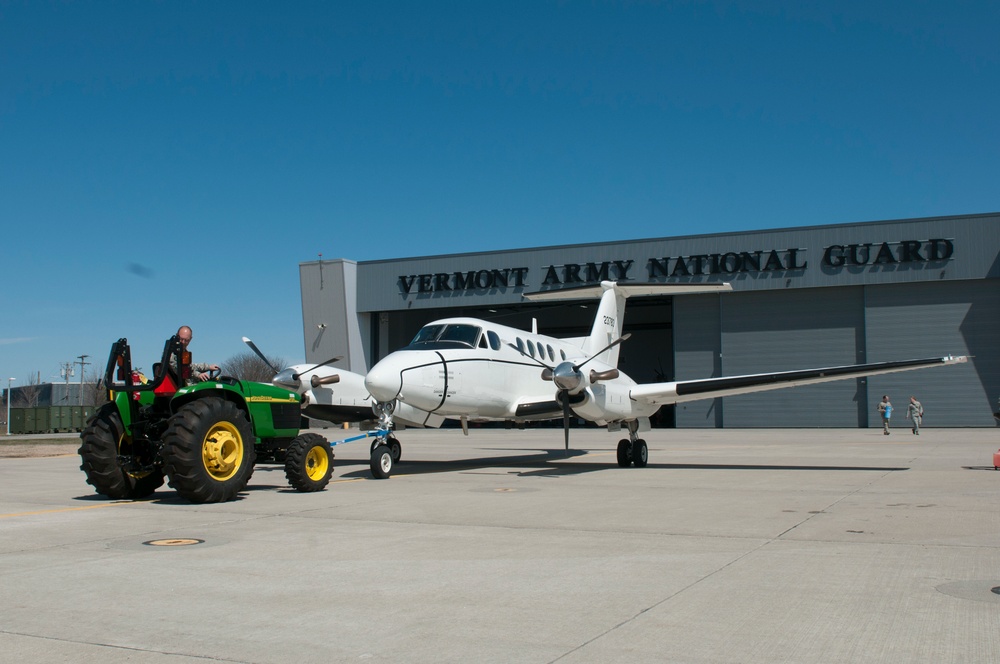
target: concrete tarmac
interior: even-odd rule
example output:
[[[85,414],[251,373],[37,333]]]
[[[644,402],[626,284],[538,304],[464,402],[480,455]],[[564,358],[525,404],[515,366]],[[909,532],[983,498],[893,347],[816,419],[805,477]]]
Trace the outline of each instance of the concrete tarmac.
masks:
[[[86,483],[77,456],[0,460],[0,662],[34,662],[192,664],[210,661],[260,664],[330,662],[681,662],[685,663],[1000,662],[1000,475],[991,465],[1000,442],[997,429],[925,429],[919,437],[902,428],[885,437],[880,430],[659,430],[647,433],[651,462],[646,469],[618,468],[614,451],[619,435],[592,429],[572,431],[573,453],[564,457],[560,429],[522,430],[400,431],[404,457],[390,480],[370,480],[367,440],[336,446],[335,477],[325,492],[304,495],[288,489],[281,467],[260,465],[239,501],[191,506],[165,485],[149,500],[133,502],[103,500]],[[336,439],[353,433],[329,428],[318,432]]]

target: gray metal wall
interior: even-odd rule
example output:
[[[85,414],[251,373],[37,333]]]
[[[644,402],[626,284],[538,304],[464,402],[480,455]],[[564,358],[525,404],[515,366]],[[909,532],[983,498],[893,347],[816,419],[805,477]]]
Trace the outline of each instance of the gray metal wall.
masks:
[[[720,295],[702,295],[676,298],[673,305],[674,312],[673,329],[675,380],[690,380],[722,376],[721,315]],[[676,406],[676,426],[687,428],[719,428],[723,426],[722,411],[722,398],[683,403]]]
[[[677,427],[850,427],[882,426],[873,408],[881,396],[888,393],[895,407],[895,426],[906,431],[905,408],[911,393],[921,401],[927,414],[925,427],[993,426],[992,408],[1000,391],[1000,356],[996,342],[1000,321],[1000,293],[994,280],[959,282],[931,282],[858,287],[738,293],[715,296],[676,298],[674,328],[676,376],[678,380],[880,361],[967,354],[975,357],[967,364],[773,391],[681,405],[677,407]]]
[[[864,361],[863,308],[862,287],[847,288],[807,289],[786,292],[774,291],[740,293],[735,297],[722,297],[722,375],[734,375],[850,364]],[[857,381],[851,380],[726,398],[723,405],[724,425],[729,427],[859,426],[857,402],[864,401],[863,388]]]
[[[994,426],[993,413],[1000,392],[1000,289],[996,280],[963,282],[884,285],[867,289],[866,314],[869,354],[873,358],[884,357],[894,358],[932,356],[940,354],[966,354],[974,356],[969,364],[871,378],[869,384],[869,409],[873,409],[876,401],[884,394],[888,394],[895,408],[893,418],[895,427],[905,430],[905,408],[912,393],[923,404],[926,414],[923,426]],[[871,424],[878,424],[873,414]]]
[[[336,356],[344,356],[344,363],[337,365],[362,374],[367,371],[368,361],[364,340],[370,333],[370,315],[359,314],[357,304],[357,264],[352,261],[338,259],[329,261],[321,261],[300,264],[300,285],[301,289],[305,354],[307,362],[322,362]]]

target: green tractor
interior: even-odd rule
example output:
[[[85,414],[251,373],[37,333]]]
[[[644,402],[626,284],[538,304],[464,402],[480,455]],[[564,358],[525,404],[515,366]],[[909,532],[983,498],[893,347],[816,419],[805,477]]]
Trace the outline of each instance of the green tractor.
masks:
[[[149,496],[167,480],[170,487],[192,503],[211,503],[232,500],[245,489],[256,463],[284,463],[287,480],[294,489],[307,492],[323,490],[330,481],[333,466],[330,442],[318,434],[300,434],[301,407],[299,394],[273,385],[214,375],[207,381],[185,386],[189,374],[191,357],[176,335],[166,342],[160,363],[154,364],[152,381],[133,369],[128,342],[124,337],[113,344],[103,381],[111,401],[98,409],[81,434],[81,467],[96,492],[113,499],[139,499]]]

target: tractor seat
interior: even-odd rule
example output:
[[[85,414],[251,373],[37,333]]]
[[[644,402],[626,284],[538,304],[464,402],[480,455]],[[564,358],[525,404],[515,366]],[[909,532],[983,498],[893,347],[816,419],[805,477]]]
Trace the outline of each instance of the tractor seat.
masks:
[[[166,375],[162,383],[154,391],[155,394],[162,396],[172,396],[181,387],[185,384],[179,378],[173,368],[168,364],[166,368]],[[153,363],[153,372],[154,376],[158,376],[163,366],[161,362]]]

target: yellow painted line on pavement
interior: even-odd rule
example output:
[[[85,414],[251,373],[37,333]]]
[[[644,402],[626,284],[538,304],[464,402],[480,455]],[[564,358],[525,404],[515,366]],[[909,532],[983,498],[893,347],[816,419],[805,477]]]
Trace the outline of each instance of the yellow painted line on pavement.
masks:
[[[135,504],[134,501],[117,501],[115,502],[105,503],[94,505],[75,507],[71,507],[25,512],[4,514],[0,514],[0,519],[7,518],[28,516],[78,511],[104,508],[118,505],[131,504]]]

